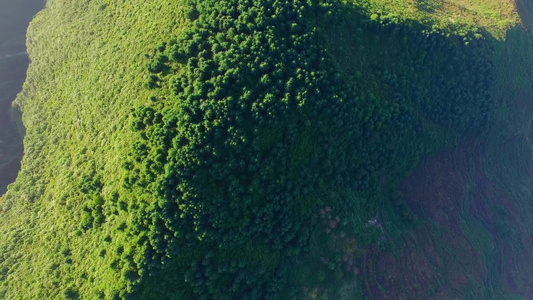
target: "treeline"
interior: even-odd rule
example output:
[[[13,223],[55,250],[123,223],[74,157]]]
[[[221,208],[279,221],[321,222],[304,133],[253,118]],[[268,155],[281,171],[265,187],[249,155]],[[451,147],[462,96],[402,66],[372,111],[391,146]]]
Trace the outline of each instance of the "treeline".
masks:
[[[491,109],[489,89],[492,82],[491,47],[478,31],[458,36],[414,24],[400,23],[339,4],[322,1],[190,0],[188,6],[189,26],[176,38],[162,43],[150,57],[146,87],[153,90],[152,104],[133,110],[131,128],[139,133],[139,139],[124,162],[126,188],[139,196],[119,207],[135,215],[126,230],[136,242],[114,267],[120,269],[134,297],[198,299],[266,299],[297,296],[298,287],[286,287],[287,277],[298,256],[320,246],[313,242],[321,207],[326,205],[349,213],[354,204],[331,194],[338,186],[351,187],[355,193],[376,189],[385,175],[394,183],[423,155],[455,142],[455,138],[470,132],[484,131]],[[100,213],[97,202],[92,210]]]

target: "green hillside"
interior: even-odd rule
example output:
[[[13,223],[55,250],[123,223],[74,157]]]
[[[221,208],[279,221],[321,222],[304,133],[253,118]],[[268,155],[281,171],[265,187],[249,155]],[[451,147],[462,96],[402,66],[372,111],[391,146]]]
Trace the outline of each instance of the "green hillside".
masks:
[[[27,44],[31,62],[24,88],[14,104],[22,111],[26,129],[22,166],[16,182],[0,200],[0,299],[491,299],[529,299],[533,294],[532,225],[533,157],[530,126],[533,109],[533,36],[527,27],[531,22],[525,2],[515,6],[505,1],[346,1],[193,0],[173,1],[50,0],[29,26]]]

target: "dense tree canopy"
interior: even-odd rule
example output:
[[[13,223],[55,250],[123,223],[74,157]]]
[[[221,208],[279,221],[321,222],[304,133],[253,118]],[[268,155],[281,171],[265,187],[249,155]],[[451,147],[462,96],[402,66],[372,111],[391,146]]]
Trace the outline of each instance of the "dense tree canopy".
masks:
[[[198,296],[230,298],[248,297],[252,299],[276,294],[283,285],[287,268],[295,256],[310,249],[317,224],[319,207],[326,205],[349,210],[354,204],[344,199],[331,197],[331,192],[341,186],[351,186],[355,192],[367,189],[385,169],[396,169],[399,174],[408,171],[403,165],[405,160],[415,162],[422,155],[464,133],[482,130],[490,108],[487,88],[491,83],[490,49],[474,38],[451,41],[438,31],[427,31],[387,20],[367,19],[359,12],[343,13],[339,4],[316,1],[190,1],[188,11],[192,24],[176,38],[162,43],[152,55],[146,87],[154,91],[153,104],[133,111],[132,127],[141,135],[126,163],[125,186],[150,194],[146,203],[141,203],[142,227],[133,229],[133,235],[146,235],[147,267],[151,272],[162,272],[186,284],[185,290]],[[371,74],[343,74],[341,51],[328,42],[329,30],[343,25],[356,28],[351,37],[354,45],[382,49],[368,70]],[[374,49],[362,49],[346,55],[368,57]],[[430,131],[431,126],[439,126],[449,134],[435,136]],[[367,86],[374,81],[386,90],[376,91]],[[231,293],[226,291],[229,283],[233,288]]]

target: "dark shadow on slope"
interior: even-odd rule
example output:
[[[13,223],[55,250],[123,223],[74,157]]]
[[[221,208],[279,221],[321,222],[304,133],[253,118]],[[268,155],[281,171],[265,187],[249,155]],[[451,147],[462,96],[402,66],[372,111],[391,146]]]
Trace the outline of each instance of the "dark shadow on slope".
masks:
[[[530,54],[533,49],[531,33],[520,27],[509,29],[504,41],[496,48],[502,50],[496,55],[495,66],[498,76],[492,92],[495,101],[499,103],[493,112],[491,131],[484,134],[464,137],[459,147],[426,158],[399,186],[408,206],[421,222],[420,227],[406,233],[403,238],[405,242],[396,253],[373,254],[377,265],[370,267],[369,276],[376,274],[378,280],[369,282],[369,293],[379,299],[395,298],[399,293],[410,298],[425,298],[446,299],[460,295],[483,299],[491,297],[506,299],[512,295],[530,299],[533,295],[533,277],[531,261],[533,239],[526,233],[533,224],[533,218],[527,212],[531,210],[531,191],[533,187],[533,149],[529,135],[533,111],[533,60]]]
[[[489,122],[491,126],[483,132],[471,132],[462,138],[460,146],[438,154],[425,157],[415,170],[400,185],[405,203],[393,198],[390,204],[399,214],[414,214],[420,227],[403,231],[401,239],[393,244],[394,251],[376,244],[368,248],[359,268],[362,272],[361,281],[366,299],[442,299],[468,297],[475,299],[484,299],[490,296],[504,299],[513,294],[529,299],[533,296],[530,258],[533,242],[525,232],[533,222],[532,217],[522,212],[531,209],[527,196],[532,189],[531,178],[527,178],[527,166],[530,160],[531,148],[525,141],[531,121],[531,112],[523,101],[530,101],[533,71],[531,34],[518,26],[509,30],[504,42],[496,40],[485,30],[480,31],[487,39],[480,44],[498,51],[494,59],[483,57],[496,77],[490,87],[491,101]],[[399,29],[389,26],[362,27],[364,47],[344,42],[336,49],[341,69],[360,78],[373,73],[372,81],[377,84],[387,78],[395,78],[380,91],[385,91],[405,80],[395,69],[417,68],[417,64],[409,65],[409,52],[423,49],[424,45],[408,41],[425,29],[423,25],[415,23]],[[461,43],[456,36],[444,41],[435,35],[428,50],[423,55],[431,59],[417,61],[422,73],[440,60],[430,58],[432,53],[444,58],[448,53],[441,51],[452,43]],[[415,100],[419,94],[392,93],[396,103]],[[459,73],[445,75],[447,68],[441,68],[442,82],[454,79]],[[337,39],[347,41],[354,38],[347,32],[337,31]],[[432,102],[428,110],[457,99],[455,95],[444,101]],[[385,208],[381,220],[390,220],[395,216]],[[432,115],[422,110],[428,122],[440,121]],[[437,134],[435,128],[425,128],[420,134]],[[466,102],[457,104],[453,111],[461,111],[467,107]],[[469,47],[467,55],[476,55],[477,47]],[[373,16],[375,20],[387,24],[387,18]],[[398,37],[408,47],[395,46]],[[458,125],[455,120],[441,125],[452,127]],[[423,107],[419,103],[411,102],[410,109]],[[385,232],[392,232],[398,224],[384,228]],[[429,97],[442,97],[441,91]],[[487,87],[475,86],[479,91]],[[412,156],[405,151],[403,157]],[[373,51],[377,57],[369,56]]]
[[[529,0],[516,0],[516,8],[524,26],[529,29],[533,28],[533,1]]]
[[[20,168],[20,163],[23,153],[23,143],[22,143],[24,131],[20,117],[20,113],[13,111],[11,104],[16,97],[17,93],[21,91],[23,83],[26,77],[26,72],[29,62],[26,52],[25,45],[25,37],[26,29],[30,21],[37,12],[42,8],[43,2],[40,0],[24,0],[20,1],[8,0],[0,2],[0,195],[4,194],[7,189],[7,185],[15,181],[18,172]]]

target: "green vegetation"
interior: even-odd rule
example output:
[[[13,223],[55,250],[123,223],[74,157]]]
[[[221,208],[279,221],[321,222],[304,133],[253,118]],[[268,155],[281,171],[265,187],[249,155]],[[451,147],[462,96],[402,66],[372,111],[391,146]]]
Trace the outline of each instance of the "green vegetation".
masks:
[[[30,25],[28,40],[31,64],[23,91],[17,99],[26,128],[25,153],[19,177],[0,202],[0,299],[383,299],[449,298],[526,297],[530,293],[529,226],[533,219],[509,208],[518,204],[523,212],[530,208],[525,192],[533,183],[527,168],[532,151],[528,147],[532,85],[532,33],[517,27],[519,16],[490,2],[473,1],[457,22],[447,20],[451,1],[273,1],[245,0],[129,1],[72,1],[50,0]],[[466,140],[483,145],[484,155],[452,157],[459,174],[446,182],[449,172],[433,181],[440,184],[433,200],[419,198],[419,190],[406,188],[421,168],[431,169],[427,158],[440,151],[457,149]],[[450,223],[443,224],[438,217],[446,202]],[[458,192],[446,193],[447,184],[458,187]],[[514,136],[522,137],[514,143],[500,143]],[[501,257],[511,257],[521,263],[500,261]]]

